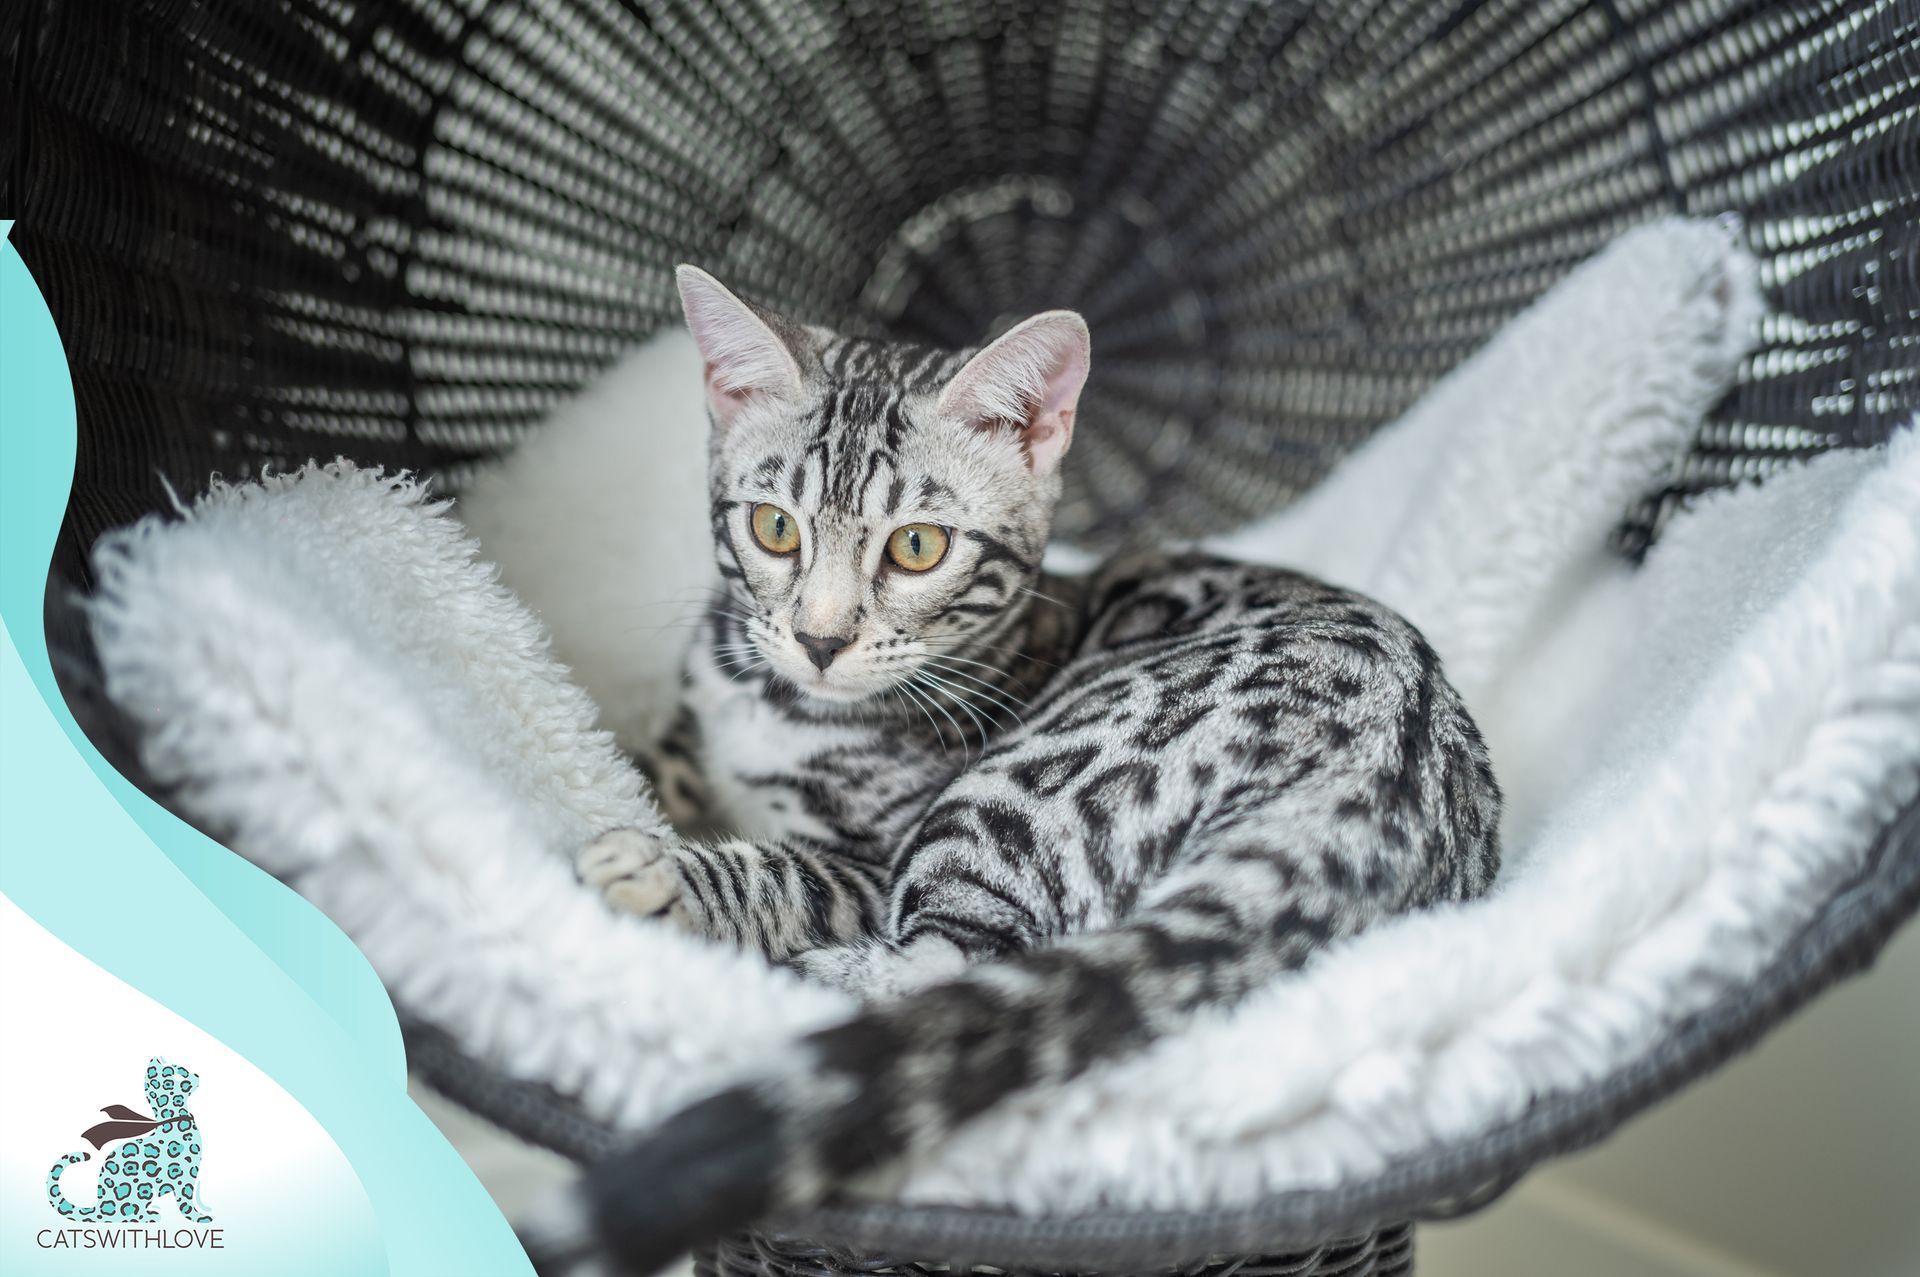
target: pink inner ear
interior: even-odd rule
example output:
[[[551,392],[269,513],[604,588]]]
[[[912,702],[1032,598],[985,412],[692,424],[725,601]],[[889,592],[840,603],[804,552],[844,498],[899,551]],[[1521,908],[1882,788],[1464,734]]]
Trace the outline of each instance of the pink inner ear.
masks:
[[[978,428],[995,431],[1012,426],[1031,471],[1044,474],[1055,468],[1070,443],[1080,394],[1089,370],[1088,336],[1084,321],[1071,312],[1055,311],[1033,317],[1009,331],[971,359],[942,394],[940,409]]]
[[[727,426],[750,401],[761,395],[781,396],[798,390],[800,377],[793,352],[767,321],[710,276],[691,267],[683,267],[677,272],[687,323],[703,358],[705,386],[712,415],[717,425]]]
[[[711,410],[717,422],[723,426],[730,423],[735,415],[753,398],[756,393],[752,387],[729,388],[722,383],[717,366],[708,362],[705,367],[705,382]]]
[[[1082,351],[1070,349],[1061,354],[1046,379],[1042,399],[1029,414],[1025,437],[1030,469],[1043,472],[1057,465],[1070,443],[1079,398],[1087,373],[1087,362]]]
[[[1070,442],[1075,408],[1037,411],[1030,419],[1024,431],[1023,440],[1030,470],[1043,471],[1056,465]]]

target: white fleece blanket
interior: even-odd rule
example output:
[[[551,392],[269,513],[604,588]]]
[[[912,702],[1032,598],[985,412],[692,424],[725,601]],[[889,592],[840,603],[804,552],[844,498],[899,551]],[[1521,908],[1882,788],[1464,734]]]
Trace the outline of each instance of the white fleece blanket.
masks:
[[[1672,465],[1733,370],[1759,315],[1750,266],[1716,225],[1670,221],[1636,230],[1566,280],[1289,512],[1217,543],[1242,556],[1299,566],[1379,594],[1429,633],[1486,729],[1509,798],[1504,879],[1486,901],[1392,921],[1329,951],[1303,973],[1144,1052],[1004,1106],[884,1186],[908,1198],[1047,1209],[1215,1204],[1366,1175],[1391,1157],[1516,1116],[1539,1097],[1580,1087],[1648,1049],[1682,1018],[1753,975],[1830,890],[1858,868],[1879,827],[1920,788],[1920,448],[1909,431],[1879,451],[1829,456],[1759,487],[1718,494],[1675,522],[1638,572],[1602,551],[1617,513]],[[609,1122],[641,1126],[850,1007],[845,999],[732,953],[603,909],[568,864],[583,837],[641,813],[640,787],[521,602],[501,586],[460,527],[410,483],[337,465],[209,492],[182,522],[148,521],[100,546],[94,627],[111,694],[145,728],[144,761],[190,810],[323,908],[365,949],[401,1006],[446,1028],[473,1054],[572,1094]],[[671,536],[699,450],[699,417],[634,421],[676,393],[650,378],[684,374],[687,348],[669,337],[614,372],[599,402],[536,442],[474,493],[470,520],[543,616],[616,727],[640,733],[670,691],[680,632],[580,600],[690,598],[705,569],[647,553],[650,519]],[[569,477],[588,468],[620,475],[585,494]]]

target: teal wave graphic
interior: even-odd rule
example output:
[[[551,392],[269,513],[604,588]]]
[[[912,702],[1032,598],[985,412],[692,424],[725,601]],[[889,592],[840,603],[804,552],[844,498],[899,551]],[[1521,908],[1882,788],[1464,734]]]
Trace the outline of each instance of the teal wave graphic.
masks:
[[[452,1147],[406,1095],[404,1058],[392,1006],[365,958],[333,924],[297,894],[156,805],[111,768],[80,732],[53,682],[41,620],[45,576],[72,480],[76,445],[75,408],[63,347],[40,291],[11,243],[0,249],[0,616],[8,641],[0,665],[0,768],[8,782],[0,844],[0,890],[63,942],[235,1049],[281,1085],[321,1123],[359,1176],[378,1224],[366,1271],[483,1277],[532,1272],[509,1225]],[[157,965],[139,922],[163,910],[178,926],[171,961]],[[338,1253],[330,1257],[289,1255],[283,1273],[340,1273]]]

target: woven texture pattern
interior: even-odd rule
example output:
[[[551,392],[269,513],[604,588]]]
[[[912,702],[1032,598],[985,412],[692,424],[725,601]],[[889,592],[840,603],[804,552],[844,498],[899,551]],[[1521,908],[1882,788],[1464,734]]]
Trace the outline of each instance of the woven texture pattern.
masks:
[[[985,1267],[919,1263],[868,1255],[785,1237],[751,1233],[730,1237],[693,1255],[695,1277],[954,1277],[1049,1277],[1049,1269]],[[1360,1237],[1337,1240],[1297,1254],[1248,1257],[1216,1257],[1176,1267],[1143,1268],[1136,1272],[1109,1272],[1105,1277],[1400,1277],[1413,1271],[1413,1229],[1402,1223]]]
[[[65,568],[100,529],[162,504],[161,476],[183,489],[334,453],[459,477],[675,311],[669,267],[685,258],[806,317],[963,344],[1031,309],[1076,305],[1090,317],[1098,357],[1060,526],[1097,543],[1219,528],[1284,502],[1568,268],[1625,227],[1664,210],[1740,211],[1781,315],[1670,488],[1626,515],[1625,543],[1640,546],[1677,493],[1758,473],[1824,446],[1875,443],[1920,403],[1920,281],[1915,263],[1920,4],[1617,0],[1259,5],[1141,0],[657,0],[126,0],[112,5],[24,0],[2,18],[19,108],[1,169],[20,244],[69,342],[83,433]]]

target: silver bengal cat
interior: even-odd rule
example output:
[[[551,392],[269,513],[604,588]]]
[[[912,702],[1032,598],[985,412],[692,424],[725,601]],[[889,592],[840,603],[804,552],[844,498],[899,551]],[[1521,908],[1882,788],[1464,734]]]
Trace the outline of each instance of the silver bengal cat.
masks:
[[[1386,915],[1484,893],[1496,873],[1499,794],[1480,735],[1422,635],[1384,605],[1304,575],[1189,554],[1126,556],[1079,580],[1045,574],[1040,567],[1090,356],[1088,329],[1071,311],[1037,314],[974,353],[849,338],[750,306],[700,270],[681,268],[682,303],[703,358],[711,417],[711,522],[723,582],[687,666],[684,705],[649,766],[667,822],[608,833],[583,851],[580,870],[614,905],[757,950],[872,999],[857,1019],[812,1034],[754,1078],[680,1112],[591,1179],[570,1233],[537,1253],[552,1266],[602,1244],[639,1269],[768,1211],[812,1205],[848,1178],[929,1146],[1015,1089],[1064,1078],[1155,1038],[1201,1005],[1227,1002]]]

